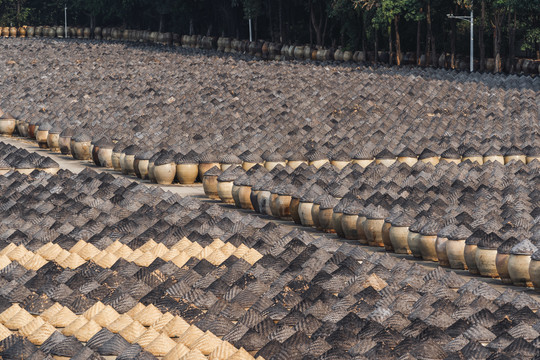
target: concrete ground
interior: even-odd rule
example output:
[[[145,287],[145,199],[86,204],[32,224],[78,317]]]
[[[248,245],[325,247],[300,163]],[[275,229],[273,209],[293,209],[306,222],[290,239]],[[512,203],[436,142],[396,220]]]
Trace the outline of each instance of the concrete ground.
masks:
[[[0,137],[0,141],[25,149],[30,152],[35,152],[44,156],[48,156],[57,162],[62,169],[66,169],[76,173],[80,172],[86,168],[90,168],[97,172],[107,172],[114,176],[124,176],[132,181],[144,184],[148,186],[160,186],[167,190],[183,196],[190,196],[205,201],[217,203],[228,209],[235,210],[251,215],[260,217],[266,220],[275,222],[291,230],[298,228],[307,232],[316,237],[324,235],[339,242],[349,242],[354,243],[355,241],[342,239],[333,234],[325,234],[313,228],[309,228],[298,225],[290,221],[282,220],[266,215],[262,215],[250,210],[239,209],[232,205],[209,199],[205,196],[202,184],[186,185],[161,185],[153,184],[148,181],[144,181],[134,176],[123,175],[117,171],[96,166],[92,161],[79,161],[70,156],[62,155],[61,153],[53,152],[48,149],[39,148],[36,142],[27,138],[7,137]],[[466,270],[454,270],[454,272],[460,276],[466,281],[468,281],[474,278],[485,282],[497,289],[498,291],[503,292],[507,289],[526,293],[540,303],[540,294],[533,289],[504,284],[498,279],[494,279],[481,277],[471,274]],[[404,258],[417,263],[430,269],[434,269],[439,266],[437,262],[426,261],[415,258],[411,255],[405,255],[387,252],[391,256],[398,258]],[[380,247],[373,247],[362,245],[363,249],[372,252],[385,252],[385,249]]]

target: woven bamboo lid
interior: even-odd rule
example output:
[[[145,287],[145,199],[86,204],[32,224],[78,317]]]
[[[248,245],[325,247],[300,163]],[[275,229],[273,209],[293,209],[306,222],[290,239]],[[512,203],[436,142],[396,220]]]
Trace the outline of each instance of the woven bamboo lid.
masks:
[[[137,321],[133,320],[130,324],[122,329],[119,333],[123,338],[125,338],[128,342],[133,343],[146,331],[146,328],[143,326]]]
[[[67,326],[77,318],[78,316],[75,314],[68,308],[64,306],[64,307],[48,320],[49,323],[57,328],[63,328]]]
[[[150,304],[144,309],[137,313],[133,318],[138,321],[144,326],[151,326],[156,320],[160,318],[162,314],[160,310],[152,304]]]
[[[177,344],[170,338],[163,334],[159,334],[149,345],[145,347],[145,350],[149,352],[155,356],[163,356],[169,353]]]
[[[174,315],[168,312],[162,314],[151,326],[153,329],[159,332],[172,320],[174,319]]]
[[[113,322],[107,326],[107,329],[114,333],[118,333],[121,331],[133,322],[133,319],[127,314],[122,314]]]
[[[192,346],[198,339],[204,335],[204,332],[194,325],[191,325],[183,334],[178,337],[178,342],[185,344],[185,345],[191,349],[193,348]]]
[[[42,313],[41,313],[40,317],[47,321],[51,320],[59,311],[63,309],[63,307],[60,303],[56,303],[50,307]]]
[[[89,321],[77,330],[74,335],[79,341],[86,342],[91,339],[94,335],[102,329],[102,327],[94,321],[93,320],[89,320]]]
[[[163,326],[162,332],[169,336],[170,337],[178,337],[180,336],[187,331],[190,326],[187,322],[178,316],[175,316],[164,328]]]
[[[212,360],[217,360],[226,359],[228,358],[237,352],[237,350],[233,345],[226,341],[222,341],[220,345],[214,349],[207,359]]]
[[[206,331],[203,336],[200,337],[196,342],[192,344],[191,348],[200,350],[204,355],[209,355],[220,345],[222,341],[215,335],[209,331]]]
[[[182,359],[185,355],[189,353],[190,349],[188,348],[184,345],[180,343],[177,343],[174,348],[172,348],[167,355],[163,357],[163,360],[178,360]]]
[[[116,310],[109,305],[108,305],[99,312],[99,313],[95,315],[92,319],[93,320],[101,326],[106,327],[112,323],[120,316]]]
[[[24,336],[28,336],[42,326],[45,322],[40,316],[36,317],[29,323],[20,329],[19,328],[19,333]]]
[[[89,322],[90,321],[83,316],[80,316],[77,318],[66,327],[62,330],[62,333],[67,336],[71,336],[75,335],[80,328]]]
[[[137,303],[134,307],[127,312],[127,313],[131,318],[135,318],[135,317],[137,314],[138,313],[146,308],[142,303]]]
[[[144,348],[146,347],[159,336],[159,333],[155,330],[151,328],[149,328],[138,338],[134,341],[139,345]]]
[[[45,323],[37,329],[31,334],[28,336],[28,340],[34,344],[35,345],[40,345],[44,343],[56,330],[53,326],[47,323]]]
[[[24,309],[20,309],[18,312],[7,321],[4,324],[7,328],[13,330],[17,330],[23,327],[29,323],[34,319],[34,317]]]
[[[0,341],[4,340],[5,339],[11,335],[12,335],[12,332],[4,326],[0,324]]]
[[[105,308],[105,305],[99,301],[98,301],[83,313],[83,315],[86,319],[90,320]]]

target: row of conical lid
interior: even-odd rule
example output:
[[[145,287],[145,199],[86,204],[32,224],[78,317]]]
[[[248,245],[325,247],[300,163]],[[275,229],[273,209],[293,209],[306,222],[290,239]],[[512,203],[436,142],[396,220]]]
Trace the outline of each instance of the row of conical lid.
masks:
[[[384,246],[387,250],[412,255],[425,260],[438,261],[440,265],[460,269],[469,269],[470,273],[501,278],[502,282],[540,287],[540,278],[537,273],[537,255],[532,257],[540,240],[540,218],[538,176],[539,161],[535,160],[528,165],[516,160],[504,166],[494,161],[481,166],[470,162],[457,164],[443,162],[435,166],[431,164],[409,166],[405,163],[386,166],[372,164],[365,168],[353,164],[341,169],[326,164],[318,169],[303,164],[296,169],[279,166],[269,172],[259,165],[246,172],[239,167],[231,168],[222,173],[216,166],[205,174],[203,183],[207,196],[247,209],[253,209],[264,214],[294,221],[305,226],[313,226],[326,232],[337,232],[338,236],[373,246]]]
[[[464,357],[489,356],[494,353],[528,355],[536,351],[540,318],[536,313],[540,304],[527,295],[509,290],[502,293],[484,283],[472,280],[467,283],[454,273],[438,269],[432,271],[383,254],[369,254],[356,246],[340,245],[329,239],[312,237],[300,230],[287,234],[285,229],[236,213],[228,214],[218,206],[187,198],[170,201],[166,193],[158,188],[134,187],[122,179],[87,171],[77,175],[62,171],[56,176],[45,174],[36,178],[14,173],[0,178],[3,199],[14,189],[28,184],[25,194],[18,194],[22,207],[11,207],[11,212],[27,222],[36,222],[28,210],[50,204],[75,209],[72,200],[99,206],[96,200],[105,199],[98,189],[116,184],[114,203],[132,208],[127,199],[140,200],[140,205],[129,211],[131,223],[117,222],[116,241],[99,236],[88,241],[65,238],[49,245],[21,236],[22,244],[3,246],[10,242],[3,239],[0,257],[12,260],[0,273],[2,281],[18,276],[17,284],[8,284],[0,298],[0,331],[3,357],[40,355],[74,356],[80,353],[125,358],[164,356],[168,358],[248,358],[252,355],[271,358],[280,354],[325,357],[338,354],[342,357],[358,356],[384,358],[403,356],[441,359],[451,355]],[[240,260],[213,267],[206,263],[205,256],[188,261],[180,268],[170,262],[156,260],[149,265],[135,265],[129,256],[106,268],[91,261],[66,271],[61,268],[66,265],[59,255],[62,250],[87,258],[94,249],[120,254],[126,250],[120,244],[162,254],[163,245],[187,249],[202,240],[212,245],[217,241],[203,236],[210,223],[229,230],[230,242],[250,242],[260,250],[267,249],[267,254],[251,266]],[[168,222],[184,214],[179,224],[193,241],[190,246],[186,240],[172,241],[170,235],[142,242],[137,234],[148,226],[155,230],[164,228],[165,223],[152,217],[161,214]],[[54,261],[34,270],[24,270],[26,247]],[[188,311],[177,303],[171,304],[173,298],[189,304]],[[89,230],[96,226],[86,223],[81,226]],[[207,311],[196,314],[199,307],[207,307]],[[145,219],[154,219],[146,226]],[[91,212],[79,211],[79,216]]]

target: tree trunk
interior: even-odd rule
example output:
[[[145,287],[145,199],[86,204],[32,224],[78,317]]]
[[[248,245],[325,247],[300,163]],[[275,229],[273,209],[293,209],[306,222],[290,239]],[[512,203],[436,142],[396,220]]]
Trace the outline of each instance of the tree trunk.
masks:
[[[271,0],[267,0],[268,17],[269,25],[269,30],[271,42],[275,42],[275,38],[273,30],[272,11],[272,3],[269,1]]]
[[[419,19],[417,22],[417,36],[416,40],[417,44],[416,49],[416,64],[419,65],[420,65],[421,47],[421,22]]]
[[[399,31],[398,22],[399,24],[399,16],[395,16],[394,18],[396,42],[396,62],[399,67],[401,64],[402,56],[401,51],[401,47]]]
[[[485,71],[485,45],[484,41],[485,21],[485,0],[482,0],[481,5],[481,16],[479,28],[479,37],[478,44],[479,42],[480,62],[479,67],[480,71]]]
[[[427,5],[426,19],[427,25],[427,31],[426,52],[426,64],[427,66],[430,62],[431,58],[434,57],[434,54],[431,54],[432,33],[431,20],[431,12],[430,1],[428,0]]]
[[[374,63],[377,63],[378,61],[378,35],[376,27],[374,30],[374,38],[375,36],[374,43]]]
[[[163,32],[163,16],[164,18],[163,14],[159,14],[159,28],[158,32],[161,33]]]
[[[252,18],[253,23],[254,35],[253,40],[256,41],[258,40],[257,19],[257,17],[256,16],[253,20]]]
[[[323,43],[322,22],[322,11],[319,17],[319,20],[317,21],[312,1],[310,1],[311,24],[312,25],[316,35],[317,41],[317,45],[322,47]],[[325,25],[325,31],[326,29],[326,23]]]
[[[494,47],[493,51],[493,55],[495,62],[495,66],[494,71],[497,73],[501,71],[500,64],[500,44],[501,32],[502,18],[503,14],[499,11],[496,11],[494,15],[493,22],[494,31],[493,34],[493,42],[494,40],[493,47]]]
[[[509,46],[508,71],[510,72],[514,72],[515,68],[515,48],[516,26],[517,21],[516,17],[516,13],[515,11],[513,15],[513,19],[512,21],[512,16],[509,16]]]
[[[366,48],[366,16],[364,11],[362,14],[362,51],[364,55],[364,59],[367,59]]]
[[[193,19],[191,18],[189,22],[189,35],[192,36],[194,32],[194,30]]]
[[[388,25],[388,39],[389,51],[389,55],[388,64],[391,66],[393,62],[392,59],[393,56],[392,51],[393,50],[392,45],[392,23],[390,20],[390,23]]]

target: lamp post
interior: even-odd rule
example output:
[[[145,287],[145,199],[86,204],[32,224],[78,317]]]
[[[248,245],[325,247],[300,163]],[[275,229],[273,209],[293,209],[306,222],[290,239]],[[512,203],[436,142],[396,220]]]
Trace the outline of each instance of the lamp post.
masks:
[[[447,17],[451,19],[457,19],[466,21],[470,23],[470,72],[472,73],[474,70],[474,23],[473,4],[473,0],[471,0],[471,7],[470,16],[456,16],[452,14],[447,14]]]
[[[68,37],[67,20],[67,3],[65,3],[64,11],[65,13],[65,39],[69,38]]]
[[[249,21],[249,38],[250,42],[254,41],[252,39],[252,20],[250,16]]]

